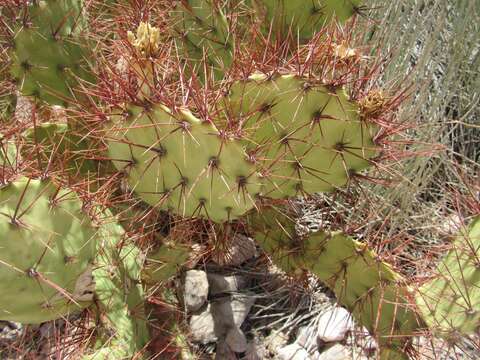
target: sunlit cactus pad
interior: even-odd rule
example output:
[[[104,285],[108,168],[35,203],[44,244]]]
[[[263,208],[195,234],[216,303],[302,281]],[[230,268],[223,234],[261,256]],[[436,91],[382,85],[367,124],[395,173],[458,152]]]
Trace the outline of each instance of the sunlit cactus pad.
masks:
[[[225,110],[230,113],[231,120],[235,131],[240,131],[243,138],[243,143],[260,164],[265,180],[264,195],[273,198],[287,197],[305,193],[329,191],[346,184],[352,174],[371,165],[370,159],[377,154],[373,139],[378,129],[373,124],[361,119],[358,105],[349,100],[343,88],[330,88],[293,75],[286,75],[269,77],[262,74],[251,75],[246,81],[239,81],[232,86]]]
[[[463,228],[455,239],[451,249],[438,267],[437,276],[421,287],[417,297],[417,302],[421,309],[425,320],[431,329],[441,335],[454,338],[460,334],[468,335],[473,334],[480,329],[480,217],[477,217],[467,228]]]
[[[210,122],[201,121],[185,110],[174,115],[163,106],[157,105],[146,108],[130,105],[123,115],[111,116],[112,120],[106,134],[109,145],[108,153],[115,166],[126,173],[129,186],[146,202],[160,209],[166,209],[183,216],[201,216],[220,222],[238,217],[253,207],[256,194],[260,192],[260,183],[253,165],[247,161],[243,149],[236,141],[223,138]]]
[[[47,0],[35,2],[26,8],[25,22],[19,18],[13,45],[11,73],[15,79],[22,94],[35,96],[51,104],[63,105],[76,97],[73,90],[78,84],[78,79],[93,80],[86,69],[86,57],[85,40],[79,39],[78,34],[82,29],[83,21],[81,11],[82,6],[79,0]],[[23,14],[23,10],[18,12]]]
[[[92,299],[94,289],[91,272],[96,249],[96,230],[82,210],[82,203],[75,193],[59,188],[48,180],[33,180],[22,178],[5,186],[0,189],[0,268],[0,294],[0,319],[28,323],[38,323],[59,318],[88,305]]]

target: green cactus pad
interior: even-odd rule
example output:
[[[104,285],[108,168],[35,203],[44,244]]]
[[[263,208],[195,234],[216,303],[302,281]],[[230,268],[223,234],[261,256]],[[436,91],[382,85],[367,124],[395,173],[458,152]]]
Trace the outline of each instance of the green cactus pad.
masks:
[[[15,167],[18,157],[17,149],[14,143],[5,139],[0,132],[0,172],[5,168],[11,168]]]
[[[24,154],[42,162],[42,167],[46,167],[57,159],[61,160],[64,170],[68,170],[71,174],[85,174],[96,170],[96,165],[94,161],[87,159],[88,147],[86,140],[72,130],[68,124],[64,123],[43,123],[33,127],[29,128],[23,133],[23,137],[28,141],[24,150],[30,154]],[[38,149],[32,149],[32,146],[38,146]]]
[[[458,334],[471,335],[480,330],[480,216],[478,216],[467,229],[463,229],[454,241],[452,247],[438,267],[437,276],[420,288],[417,297],[417,303],[426,322],[433,331],[442,336],[455,338]]]
[[[27,9],[27,24],[20,24],[14,36],[14,47],[12,55],[11,75],[16,79],[19,89],[23,95],[36,97],[51,104],[64,105],[78,96],[74,91],[80,79],[92,82],[93,78],[88,71],[86,58],[88,53],[85,46],[85,40],[80,38],[79,34],[82,30],[81,2],[77,0],[47,0],[32,3]]]
[[[262,172],[265,177],[264,195],[273,198],[291,197],[298,194],[331,191],[346,184],[351,174],[367,168],[372,163],[368,160],[377,154],[373,139],[378,130],[374,125],[360,119],[358,106],[349,100],[343,88],[332,89],[311,83],[307,80],[291,75],[286,75],[269,78],[261,74],[254,74],[246,81],[237,82],[232,86],[226,107],[236,131],[241,130],[247,151],[253,154],[262,168]]]
[[[217,222],[221,222],[238,217],[254,206],[254,197],[261,190],[254,166],[248,162],[242,149],[234,140],[222,139],[216,128],[210,122],[202,122],[186,111],[182,111],[175,117],[164,106],[156,105],[146,109],[136,106],[129,106],[125,114],[112,116],[112,121],[105,135],[109,145],[108,152],[116,167],[127,174],[129,186],[146,202],[160,209],[168,209],[182,216],[198,216],[205,217]]]
[[[372,335],[376,336],[381,346],[390,351],[389,359],[406,358],[402,353],[403,346],[419,327],[419,321],[409,302],[410,291],[401,276],[394,271],[389,265],[377,259],[376,255],[363,244],[339,232],[331,233],[321,231],[302,238],[296,236],[294,222],[288,215],[270,209],[259,214],[252,215],[249,219],[252,226],[255,230],[255,238],[263,248],[283,270],[291,273],[311,271],[335,293],[338,302],[350,310],[357,321],[368,329]]]
[[[150,254],[147,255],[142,272],[142,279],[147,283],[157,284],[166,281],[176,274],[181,266],[186,263],[189,258],[191,250],[188,246],[166,242]]]
[[[176,6],[172,12],[172,16],[176,25],[176,29],[181,35],[182,42],[177,44],[188,54],[189,60],[195,64],[202,60],[204,55],[207,57],[207,62],[222,74],[230,65],[232,61],[234,48],[234,38],[230,32],[226,14],[231,12],[229,9],[231,5],[227,1],[203,0],[187,0]]]
[[[118,359],[128,359],[137,358],[149,340],[144,303],[145,297],[142,285],[140,281],[140,250],[132,244],[123,243],[123,229],[117,222],[113,221],[102,226],[100,230],[101,240],[98,247],[98,254],[95,260],[93,275],[96,285],[95,294],[99,306],[99,310],[106,322],[99,335],[98,349],[91,354],[84,356],[82,360]]]
[[[92,299],[94,289],[91,280],[92,265],[96,248],[96,230],[82,210],[82,203],[76,195],[68,190],[60,189],[49,181],[34,180],[23,178],[0,188],[0,268],[0,319],[25,323],[38,323],[62,317],[89,305]]]
[[[334,19],[343,22],[355,14],[357,8],[361,2],[360,0],[314,0],[310,1],[280,0],[251,0],[256,11],[256,16],[260,18],[267,34],[270,32],[277,37],[282,37],[291,32],[295,38],[298,36],[301,42],[308,41],[314,34],[320,30]]]

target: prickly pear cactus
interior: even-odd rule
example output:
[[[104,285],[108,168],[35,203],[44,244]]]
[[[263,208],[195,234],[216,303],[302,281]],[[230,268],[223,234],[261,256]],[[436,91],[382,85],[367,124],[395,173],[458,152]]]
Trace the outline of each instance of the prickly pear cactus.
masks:
[[[180,267],[188,261],[191,249],[187,246],[170,242],[165,242],[157,249],[147,255],[142,270],[142,279],[148,284],[157,284],[166,281],[177,273]]]
[[[22,94],[28,96],[33,96],[51,104],[64,105],[75,99],[78,95],[75,91],[80,79],[90,82],[94,81],[88,70],[87,56],[88,52],[85,46],[85,40],[78,37],[83,30],[82,2],[78,0],[41,0],[25,6],[19,13],[22,22],[16,30],[13,43],[11,74],[15,79]]]
[[[92,280],[92,267],[96,250],[96,230],[82,210],[82,202],[73,192],[59,188],[50,181],[22,178],[0,188],[0,246],[2,250],[0,254],[0,277],[2,278],[0,304],[0,319],[28,323],[39,323],[50,320],[60,318],[89,305],[93,298],[94,284]]]
[[[383,359],[407,359],[405,352],[410,336],[420,327],[421,321],[410,307],[409,298],[411,294],[404,279],[387,264],[377,259],[376,254],[367,248],[365,244],[356,241],[340,232],[332,233],[321,231],[302,237],[296,235],[294,218],[287,214],[272,209],[268,209],[250,217],[250,222],[255,232],[255,238],[262,247],[285,272],[296,273],[310,271],[329,287],[334,292],[339,303],[349,309],[359,324],[364,325],[380,344]]]
[[[0,132],[0,169],[3,168],[8,167],[10,168],[14,166],[16,162],[18,157],[16,147],[14,143],[4,138],[2,134]]]
[[[70,125],[65,123],[51,123],[47,122],[27,129],[23,134],[23,138],[27,141],[23,149],[24,157],[33,157],[41,167],[46,168],[51,167],[55,160],[58,160],[63,169],[74,175],[83,174],[87,174],[96,170],[96,165],[93,160],[89,160],[87,154],[89,151],[87,142],[78,134],[72,130]]]
[[[268,77],[262,74],[255,74],[245,81],[239,81],[232,86],[226,105],[226,111],[230,113],[230,126],[234,131],[239,132],[247,151],[258,160],[265,183],[263,195],[274,198],[280,198],[323,191],[331,191],[346,184],[351,175],[370,166],[370,159],[378,153],[372,139],[378,131],[375,125],[361,119],[359,104],[349,100],[343,88],[328,88],[297,76],[287,75]]]
[[[480,215],[468,226],[462,229],[454,241],[452,247],[438,267],[436,276],[420,288],[416,298],[424,318],[430,329],[442,336],[454,338],[460,334],[469,335],[473,334],[480,329]]]
[[[255,12],[261,21],[267,34],[269,33],[276,37],[284,37],[290,32],[294,39],[299,38],[302,42],[309,39],[334,19],[343,22],[352,16],[358,11],[358,7],[361,2],[360,0],[314,0],[305,2],[294,0],[251,0],[254,6]]]
[[[92,353],[83,357],[83,360],[96,359],[122,359],[141,358],[141,354],[149,339],[147,324],[147,317],[144,306],[145,296],[140,277],[140,264],[139,260],[141,256],[138,248],[132,244],[121,244],[123,228],[114,221],[103,226],[100,231],[100,239],[93,274],[95,281],[95,297],[99,307],[100,317],[103,321],[103,326],[99,332],[99,338],[98,349]]]
[[[172,15],[179,35],[177,44],[184,53],[190,64],[198,67],[198,62],[205,57],[208,64],[223,73],[231,64],[233,57],[234,45],[230,27],[226,14],[232,14],[236,1],[230,3],[224,0],[220,1],[208,0],[189,0],[180,2],[173,10]]]
[[[111,116],[112,120],[106,134],[109,145],[108,152],[116,167],[126,173],[129,186],[145,201],[156,208],[170,210],[179,215],[189,217],[201,216],[219,222],[235,219],[254,206],[255,196],[260,190],[260,182],[256,174],[254,165],[247,161],[246,155],[238,142],[222,137],[213,124],[206,121],[202,122],[186,110],[174,115],[165,106],[157,105],[147,108],[130,105],[122,115]]]

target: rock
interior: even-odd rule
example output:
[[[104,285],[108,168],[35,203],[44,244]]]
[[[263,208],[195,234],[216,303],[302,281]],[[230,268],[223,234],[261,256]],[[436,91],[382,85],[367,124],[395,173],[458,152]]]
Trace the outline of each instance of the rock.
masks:
[[[204,271],[198,270],[190,270],[186,272],[184,288],[184,297],[185,305],[188,311],[192,312],[197,310],[201,308],[206,301],[208,296],[208,284],[207,275]]]
[[[278,360],[311,360],[311,357],[309,355],[308,351],[306,350],[301,346],[296,343],[295,343],[288,345],[279,349],[277,355]]]
[[[266,350],[264,346],[253,342],[249,342],[247,345],[247,349],[244,357],[243,360],[262,360],[267,358],[266,355]]]
[[[343,345],[339,344],[334,344],[334,345],[328,348],[321,353],[319,355],[315,360],[351,360],[351,358],[348,351]]]
[[[288,341],[288,336],[282,332],[272,332],[265,340],[266,348],[271,356],[275,356],[278,352],[280,348],[285,347]]]
[[[314,326],[307,326],[300,328],[297,335],[296,343],[304,348],[309,352],[315,351],[318,347],[317,342],[316,331],[316,327]]]
[[[252,258],[257,256],[256,244],[254,240],[242,234],[236,234],[232,240],[228,243],[221,249],[217,249],[212,259],[215,262],[219,265],[224,266],[237,266]]]
[[[337,307],[333,309],[323,313],[319,316],[317,328],[317,338],[320,344],[324,343],[341,341],[346,337],[347,333],[353,329],[354,325],[352,317],[350,313],[342,307]]]
[[[240,289],[246,287],[247,281],[245,277],[239,275],[235,275],[229,276],[218,274],[213,273],[209,273],[207,276],[209,284],[209,289],[210,295],[216,295],[222,293],[228,293],[235,292]]]
[[[206,309],[199,314],[193,315],[190,320],[190,327],[191,337],[192,341],[201,343],[206,344],[214,342],[218,340],[218,337],[215,331],[216,329],[214,318],[211,311],[211,307],[209,303]]]
[[[218,331],[226,333],[231,327],[241,327],[255,301],[253,294],[245,293],[247,294],[237,294],[233,296],[217,299],[211,303],[213,317],[215,318],[215,323]]]
[[[241,353],[246,352],[247,348],[247,340],[245,335],[242,330],[237,327],[235,327],[228,330],[225,340],[226,344],[230,347],[231,350],[237,353]]]
[[[232,349],[231,350],[229,346],[226,342],[222,341],[219,341],[216,348],[215,360],[237,360],[237,357]]]

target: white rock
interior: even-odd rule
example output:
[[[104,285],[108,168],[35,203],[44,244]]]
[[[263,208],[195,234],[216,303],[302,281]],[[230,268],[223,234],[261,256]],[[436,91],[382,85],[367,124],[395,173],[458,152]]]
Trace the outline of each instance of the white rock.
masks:
[[[306,349],[309,352],[315,351],[318,347],[317,342],[316,331],[316,327],[314,326],[307,326],[300,328],[295,342],[299,345]]]
[[[214,342],[218,340],[218,336],[215,332],[215,324],[210,305],[208,305],[206,309],[199,314],[193,315],[190,320],[190,327],[191,337],[192,341],[201,343],[206,344]]]
[[[311,360],[311,357],[309,355],[308,351],[306,350],[301,346],[296,343],[295,343],[288,345],[278,350],[278,360]]]
[[[334,342],[343,340],[346,336],[348,332],[352,330],[354,326],[353,320],[351,315],[346,309],[339,307],[338,307],[323,313],[319,316],[317,328],[317,337],[320,342],[328,343],[329,342]]]
[[[208,290],[209,286],[208,284],[207,275],[204,271],[198,270],[190,270],[186,272],[184,288],[184,299],[187,310],[191,312],[200,309],[207,299],[208,295]]]
[[[288,341],[288,337],[285,333],[281,332],[272,332],[265,340],[266,350],[273,356],[277,354],[279,349],[285,346],[287,346],[286,345]]]
[[[254,240],[242,234],[237,234],[230,242],[226,244],[224,248],[217,250],[213,257],[213,261],[222,266],[237,266],[254,257],[257,256],[256,244]]]
[[[343,345],[339,344],[334,344],[336,345],[331,346],[321,353],[320,354],[315,360],[351,360],[351,358],[347,350]]]
[[[229,276],[218,274],[212,273],[208,273],[207,276],[209,284],[209,291],[211,295],[217,295],[215,294],[234,292],[246,286],[247,282],[246,278],[242,276],[238,275],[233,275]]]
[[[247,340],[245,335],[242,330],[236,327],[230,329],[227,333],[225,340],[226,344],[230,347],[231,350],[237,353],[241,353],[246,352],[247,348]]]

